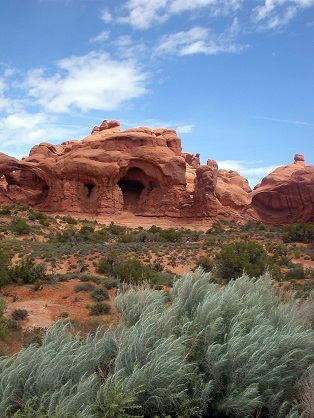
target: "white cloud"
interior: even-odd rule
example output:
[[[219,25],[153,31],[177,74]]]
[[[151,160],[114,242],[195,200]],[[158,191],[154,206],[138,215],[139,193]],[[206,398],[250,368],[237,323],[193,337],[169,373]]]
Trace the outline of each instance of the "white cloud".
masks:
[[[44,113],[29,113],[24,110],[9,115],[0,119],[0,144],[2,147],[17,146],[24,144],[32,145],[36,143],[44,142],[63,141],[67,138],[73,138],[78,132],[78,128],[71,127],[65,127],[59,124],[55,123],[53,119]]]
[[[110,34],[109,31],[103,31],[98,35],[90,39],[90,43],[102,43],[106,42],[109,38]]]
[[[269,166],[264,166],[260,167],[255,165],[255,162],[251,163],[243,161],[233,160],[222,160],[217,162],[218,168],[221,169],[236,171],[242,176],[248,180],[251,187],[252,188],[258,183],[266,176],[275,170],[278,166],[271,165]]]
[[[28,95],[36,100],[36,103],[47,111],[54,113],[69,113],[76,109],[85,112],[92,110],[112,110],[116,109],[129,100],[137,98],[149,92],[146,88],[148,77],[148,73],[141,72],[137,64],[131,61],[120,61],[111,59],[109,55],[103,52],[97,53],[93,51],[88,54],[83,56],[75,56],[61,60],[57,64],[58,70],[53,76],[45,76],[43,70],[39,69],[30,71],[24,86],[28,91]]]
[[[6,68],[3,74],[0,78],[0,112],[5,113],[16,111],[21,108],[22,101],[12,96],[11,96],[10,92],[13,87],[14,83],[11,78],[16,72],[16,70],[12,68]]]
[[[0,111],[8,108],[9,106],[9,102],[7,98],[5,96],[5,91],[7,87],[4,79],[2,78],[0,78]]]
[[[221,53],[236,53],[248,48],[248,45],[242,45],[235,42],[235,39],[239,31],[238,22],[235,18],[233,22],[223,33],[217,34],[212,32],[206,28],[198,26],[191,29],[185,32],[180,32],[163,36],[156,50],[157,55],[167,53],[171,54],[188,55],[199,53],[201,53],[209,55]]]
[[[59,61],[54,72],[49,73],[41,69],[30,70],[26,75],[12,70],[6,69],[0,77],[0,145],[8,148],[14,145],[14,152],[26,144],[31,145],[41,142],[57,142],[75,138],[80,138],[86,134],[86,127],[63,125],[61,117],[65,115],[74,115],[82,117],[82,112],[120,109],[127,101],[138,98],[148,93],[147,86],[149,75],[141,70],[140,66],[133,60],[120,59],[115,61],[108,54],[92,52],[84,56],[78,57],[74,56]]]
[[[184,134],[191,133],[194,127],[194,125],[181,125],[177,126],[176,130],[178,134]]]
[[[128,23],[138,29],[148,29],[153,24],[162,22],[168,19],[168,15],[167,10],[169,4],[169,0],[130,0],[126,3],[125,7],[128,11],[128,16],[121,16],[116,20],[121,23]]]
[[[118,16],[117,21],[121,23],[127,23],[138,29],[148,29],[154,24],[164,22],[173,16],[187,11],[191,11],[205,8],[208,7],[210,16],[215,16],[223,14],[227,14],[235,10],[239,9],[244,0],[224,0],[223,2],[220,0],[149,0],[128,0],[124,7],[127,11],[127,16]]]
[[[107,10],[109,9],[105,9],[103,10],[102,10],[101,14],[101,18],[104,22],[108,23],[112,21],[112,17],[109,11]]]
[[[172,0],[170,5],[170,9],[172,13],[179,13],[187,11],[205,7],[209,7],[211,15],[218,15],[230,13],[231,11],[239,9],[243,0],[224,0],[223,2],[218,0]]]
[[[266,120],[268,121],[282,123],[296,125],[313,126],[311,123],[299,120],[283,119],[268,117],[256,117],[256,119]]]
[[[288,24],[296,15],[300,10],[310,7],[314,5],[314,0],[264,0],[264,4],[256,7],[253,10],[252,16],[252,20],[258,27],[258,29],[263,29],[270,30],[280,28]]]
[[[133,58],[137,59],[140,55],[142,60],[143,59],[143,55],[147,52],[147,48],[144,43],[143,43],[139,41],[134,41],[131,36],[127,35],[124,35],[119,37],[111,43],[117,48],[118,56],[121,58],[128,59]]]

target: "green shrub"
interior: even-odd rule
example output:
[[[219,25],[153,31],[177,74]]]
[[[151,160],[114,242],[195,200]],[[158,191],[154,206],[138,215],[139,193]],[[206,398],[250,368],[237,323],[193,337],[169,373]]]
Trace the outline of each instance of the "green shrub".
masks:
[[[111,234],[116,235],[123,235],[125,233],[126,229],[124,226],[120,226],[113,223],[115,222],[111,222],[109,226],[108,225],[108,230]]]
[[[121,281],[121,282],[131,284],[138,284],[144,281],[151,281],[151,279],[155,277],[155,272],[148,266],[142,264],[139,260],[134,258],[131,258],[121,263],[117,269],[117,275]]]
[[[108,291],[106,287],[100,286],[93,290],[93,291],[91,294],[92,299],[97,302],[99,302],[110,299]]]
[[[0,249],[0,264],[1,268],[0,275],[0,287],[10,282],[9,270],[9,266],[10,258],[9,253],[1,248]]]
[[[88,225],[83,225],[77,235],[79,236],[77,238],[84,241],[93,240],[94,236],[94,228]]]
[[[106,256],[101,258],[97,266],[96,271],[100,274],[115,275],[117,267],[121,260],[122,259],[120,254],[119,251],[115,250],[110,250],[106,255]]]
[[[29,234],[31,231],[31,226],[23,219],[18,217],[14,217],[9,225],[9,230],[14,233],[18,235],[20,235]]]
[[[76,292],[80,292],[82,291],[87,292],[91,291],[95,289],[95,285],[92,284],[88,282],[86,282],[74,286],[74,291]]]
[[[262,245],[256,242],[234,242],[234,243],[223,245],[221,252],[216,255],[215,260],[215,265],[217,269],[217,273],[221,278],[229,280],[236,277],[241,276],[243,272],[253,277],[258,277],[265,271],[266,267],[273,264],[272,260],[267,254]]]
[[[61,218],[61,219],[70,225],[76,225],[78,223],[77,220],[70,216],[65,216]]]
[[[11,313],[11,317],[15,320],[25,319],[28,315],[28,311],[25,309],[16,309]]]
[[[104,302],[98,301],[100,302],[97,302],[89,308],[89,315],[103,315],[108,314],[111,312],[111,308],[109,304]]]
[[[295,224],[286,228],[282,238],[284,242],[288,243],[289,242],[295,242],[310,243],[314,241],[314,225],[300,224]]]
[[[29,258],[24,258],[19,262],[12,267],[8,269],[8,275],[10,280],[16,283],[23,284],[34,284],[38,282],[46,281],[49,278],[46,274],[46,263],[40,263],[35,265],[33,260]]]
[[[292,279],[313,279],[314,277],[314,269],[304,267],[302,263],[296,263],[298,264],[294,264],[294,266],[287,271],[285,277],[287,280]]]
[[[119,280],[112,277],[104,277],[106,278],[101,278],[100,282],[105,288],[109,290],[113,288],[118,287],[120,282],[119,281]]]
[[[0,296],[0,319],[1,319],[6,308],[6,306],[5,299]]]
[[[0,213],[0,214],[4,216],[8,216],[12,214],[11,213],[12,207],[10,206],[5,206],[1,208]]]
[[[196,267],[201,267],[204,271],[209,272],[213,270],[214,264],[212,260],[209,257],[201,255],[196,262]]]

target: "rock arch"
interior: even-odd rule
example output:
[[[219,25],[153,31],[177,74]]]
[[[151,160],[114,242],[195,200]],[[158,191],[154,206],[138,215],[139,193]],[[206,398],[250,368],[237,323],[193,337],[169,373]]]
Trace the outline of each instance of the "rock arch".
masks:
[[[18,204],[24,204],[32,206],[36,206],[40,205],[45,201],[48,196],[50,188],[49,185],[44,178],[45,177],[38,174],[35,170],[33,171],[23,167],[20,167],[20,169],[16,169],[3,175],[6,185],[6,193],[10,195],[10,199],[14,202]]]
[[[160,169],[154,165],[143,161],[131,161],[129,165],[120,170],[118,181],[116,183],[121,190],[123,198],[123,210],[131,211],[135,213],[140,212],[143,210],[149,194],[155,190],[166,186],[167,180]]]

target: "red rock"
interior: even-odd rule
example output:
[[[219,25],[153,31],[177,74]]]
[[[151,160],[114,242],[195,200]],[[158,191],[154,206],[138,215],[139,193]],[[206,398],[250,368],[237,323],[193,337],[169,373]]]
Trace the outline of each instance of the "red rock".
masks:
[[[243,177],[239,175],[239,173],[235,171],[219,170],[218,173],[217,185],[215,191],[217,197],[220,202],[223,206],[227,206],[234,209],[239,210],[248,206],[251,200],[250,197],[251,188],[250,187],[247,180]]]
[[[279,167],[275,171],[264,178],[259,186],[255,188],[252,194],[252,205],[263,222],[280,225],[285,224],[314,222],[314,166],[306,166],[303,155],[296,154],[294,163],[286,166]]]
[[[116,214],[128,211],[141,216],[164,216],[180,218],[220,219],[244,221],[252,219],[275,224],[281,224],[295,222],[313,222],[314,168],[306,166],[303,155],[297,154],[294,163],[277,169],[263,180],[261,184],[251,192],[248,182],[235,171],[218,170],[217,162],[209,159],[206,166],[200,164],[200,154],[182,153],[181,141],[173,129],[141,127],[120,131],[120,122],[104,120],[100,126],[93,129],[92,134],[79,141],[66,141],[59,145],[54,145],[44,142],[32,148],[28,157],[19,160],[0,153],[0,205],[16,203],[31,206],[38,210],[57,213],[84,213],[96,215]]]

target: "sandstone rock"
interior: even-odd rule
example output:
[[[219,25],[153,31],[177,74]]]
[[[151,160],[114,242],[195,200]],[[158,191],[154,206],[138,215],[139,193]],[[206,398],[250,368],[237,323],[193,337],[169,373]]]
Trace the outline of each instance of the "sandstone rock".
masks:
[[[206,165],[201,165],[200,154],[182,153],[181,142],[174,129],[141,127],[120,131],[120,122],[104,120],[100,126],[95,127],[90,135],[80,140],[66,141],[59,145],[54,145],[44,142],[32,148],[28,157],[19,160],[0,153],[0,205],[16,203],[31,206],[38,210],[57,213],[83,213],[92,214],[96,216],[129,212],[141,216],[164,216],[180,218],[196,218],[236,220],[242,222],[252,219],[275,224],[282,224],[294,222],[314,222],[314,167],[306,167],[303,155],[295,154],[294,163],[277,169],[263,180],[252,192],[246,180],[234,171],[219,170],[216,160],[208,160]]]
[[[247,180],[243,177],[239,175],[239,173],[235,171],[219,170],[218,172],[217,185],[215,191],[218,199],[223,206],[227,206],[237,210],[241,210],[249,205],[251,200],[250,195],[251,189],[249,185]]]
[[[98,214],[106,214],[117,213],[128,210],[139,215],[180,216],[179,204],[181,200],[186,198],[185,162],[181,156],[181,142],[174,130],[165,129],[153,130],[143,127],[120,132],[120,123],[116,121],[105,121],[92,134],[81,141],[67,141],[56,147],[46,142],[32,148],[30,155],[21,162],[3,154],[0,160],[0,176],[2,176],[2,191],[4,196],[19,204],[28,204],[46,212],[78,212]]]
[[[314,222],[314,166],[306,166],[303,155],[297,154],[293,164],[288,165],[277,168],[275,171],[264,178],[259,186],[255,188],[252,194],[252,205],[263,222],[280,225],[285,224],[308,222]]]
[[[295,154],[294,159],[294,164],[298,164],[304,166],[305,166],[305,162],[304,155],[300,154]]]

